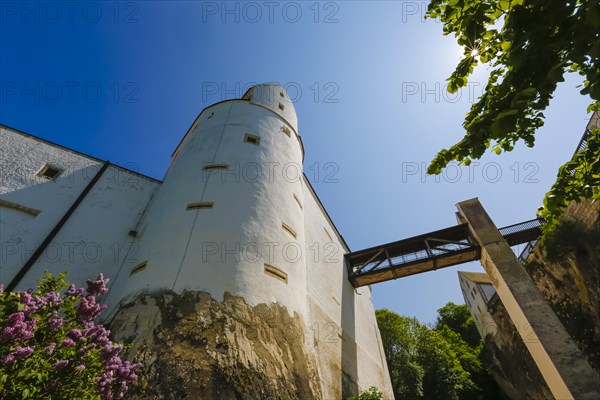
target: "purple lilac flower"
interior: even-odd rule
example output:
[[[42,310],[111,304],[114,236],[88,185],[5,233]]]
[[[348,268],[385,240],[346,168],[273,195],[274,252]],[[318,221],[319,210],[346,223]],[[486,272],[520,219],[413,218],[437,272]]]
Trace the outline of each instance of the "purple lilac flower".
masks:
[[[105,293],[109,290],[106,285],[109,281],[109,278],[104,278],[103,274],[99,274],[96,280],[92,281],[93,280],[87,280],[87,290],[88,294],[93,295],[97,295]]]
[[[50,343],[48,346],[43,349],[43,352],[48,355],[51,355],[53,353],[56,346],[56,343]]]
[[[79,355],[82,355],[88,352],[93,349],[97,348],[97,345],[94,343],[92,343],[79,349],[78,352]]]
[[[107,365],[113,364],[115,358],[120,361],[119,355],[123,349],[123,345],[116,345],[111,343],[105,345],[100,351],[101,360],[107,361]]]
[[[60,294],[59,294],[55,292],[49,292],[45,294],[44,295],[43,297],[47,304],[48,303],[53,303],[54,305],[58,305],[62,304],[62,299],[60,298]]]
[[[55,310],[49,319],[48,324],[49,329],[53,332],[55,332],[59,330],[63,324],[64,321],[56,311]]]
[[[13,355],[14,353],[16,358],[26,358],[30,356],[34,351],[34,347],[28,346],[26,347],[20,347],[14,350]]]
[[[13,362],[18,359],[21,359],[29,357],[34,351],[34,348],[30,346],[26,346],[28,347],[18,347],[4,358],[3,361],[3,365],[7,365]]]
[[[84,331],[84,335],[89,337],[94,342],[99,344],[103,346],[110,343],[109,337],[110,331],[106,329],[103,325],[99,324],[90,323]]]
[[[77,313],[78,317],[84,322],[91,321],[103,311],[107,308],[107,305],[103,305],[97,304],[94,296],[88,295],[89,296],[82,297],[80,301],[78,306]]]
[[[76,328],[74,328],[66,334],[75,341],[85,341],[85,338],[80,330]]]
[[[35,318],[29,321],[25,321],[25,312],[18,312],[10,315],[7,320],[5,327],[0,334],[0,340],[5,341],[22,341],[30,339],[34,337],[33,329],[35,328],[36,324],[39,319]]]
[[[11,353],[4,357],[4,358],[2,361],[3,365],[8,365],[15,361],[16,358],[14,354],[12,353]]]
[[[86,368],[84,364],[81,364],[75,367],[75,371],[76,373],[80,373],[82,371]]]
[[[75,342],[71,339],[69,338],[67,338],[63,340],[61,344],[62,347],[73,347],[75,346]]]
[[[2,284],[0,284],[0,294],[1,296],[4,292],[4,285]]]
[[[31,295],[31,293],[27,291],[28,292],[21,292],[20,295],[20,301],[23,305],[23,311],[25,315],[28,315],[37,311],[39,307],[38,305],[38,301],[36,301],[35,296]]]
[[[69,364],[69,360],[61,360],[54,363],[53,366],[56,369],[60,369],[68,365]]]
[[[80,297],[84,291],[84,289],[82,288],[78,288],[73,284],[71,284],[66,291],[65,294],[68,296]]]
[[[101,376],[94,378],[102,398],[108,399],[112,398],[116,392],[118,398],[122,398],[128,389],[128,384],[135,382],[138,377],[136,373],[141,366],[138,362],[134,364],[128,361],[124,361],[117,356],[102,360],[102,362],[105,372],[101,374]],[[121,346],[114,346],[111,348],[118,348]]]

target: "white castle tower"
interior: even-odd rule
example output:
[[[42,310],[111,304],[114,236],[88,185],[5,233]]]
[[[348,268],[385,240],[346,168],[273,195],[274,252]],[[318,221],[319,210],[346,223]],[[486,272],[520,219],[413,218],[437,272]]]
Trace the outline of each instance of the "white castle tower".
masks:
[[[206,291],[221,299],[225,291],[243,297],[251,304],[278,302],[306,317],[306,288],[307,284],[305,236],[304,185],[302,173],[303,148],[297,130],[297,118],[293,105],[283,88],[278,85],[259,85],[250,89],[242,99],[220,102],[203,110],[173,153],[172,162],[160,188],[139,225],[136,240],[139,245],[137,257],[141,261],[136,265],[122,265],[113,287],[111,301],[145,290],[160,289]],[[323,242],[327,239],[324,233],[318,241]],[[343,255],[340,248],[338,259]]]
[[[168,292],[176,296],[192,293],[208,294],[217,302],[224,302],[228,295],[240,298],[250,307],[280,307],[302,326],[302,354],[308,354],[306,374],[317,376],[319,394],[324,398],[336,398],[375,386],[392,398],[391,384],[375,316],[369,287],[354,289],[349,282],[343,256],[350,251],[302,171],[304,151],[292,102],[281,84],[265,84],[252,87],[241,99],[223,101],[203,109],[175,150],[168,170],[162,182],[6,127],[0,127],[2,176],[0,182],[1,257],[0,280],[17,291],[32,286],[45,269],[55,273],[68,270],[68,279],[79,285],[101,272],[112,280],[105,302],[110,305],[109,319],[124,315],[135,329],[132,338],[140,335],[140,321],[149,314],[137,303],[143,296]],[[274,329],[260,340],[278,359],[277,376],[293,370],[289,361],[280,361],[296,350],[281,344]],[[264,364],[247,340],[246,361]],[[227,333],[234,339],[245,332]],[[264,343],[266,336],[272,343]]]

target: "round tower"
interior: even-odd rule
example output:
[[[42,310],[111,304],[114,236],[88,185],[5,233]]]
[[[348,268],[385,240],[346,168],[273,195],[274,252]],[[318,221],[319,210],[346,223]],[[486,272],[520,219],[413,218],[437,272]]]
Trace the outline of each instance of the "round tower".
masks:
[[[250,304],[277,302],[306,317],[306,277],[302,172],[303,150],[297,127],[297,117],[292,103],[283,87],[277,84],[263,84],[252,87],[241,99],[224,101],[208,107],[202,111],[173,153],[171,164],[159,189],[138,226],[135,239],[135,263],[122,263],[107,299],[111,305],[144,291],[167,289],[181,292],[185,290],[209,292],[215,299],[222,300],[225,292],[242,297]]]

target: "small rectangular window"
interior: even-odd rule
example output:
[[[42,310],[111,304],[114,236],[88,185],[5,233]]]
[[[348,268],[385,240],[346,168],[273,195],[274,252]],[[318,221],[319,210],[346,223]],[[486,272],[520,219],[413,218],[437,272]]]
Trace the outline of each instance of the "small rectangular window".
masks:
[[[147,261],[143,261],[132,268],[130,272],[130,276],[131,276],[143,270],[147,267]]]
[[[280,92],[280,97],[284,98],[285,97],[283,92]]]
[[[246,133],[244,137],[244,142],[251,143],[257,145],[261,144],[260,143],[260,137],[258,136],[247,133]]]
[[[36,176],[42,177],[49,180],[54,180],[62,173],[62,169],[58,168],[58,167],[47,164],[46,164],[37,172]]]
[[[303,206],[298,196],[294,193],[293,192],[293,196],[295,200],[300,208],[301,209],[303,209]]]
[[[287,126],[283,126],[282,129],[283,132],[289,137],[291,137],[291,131]]]
[[[283,111],[284,109],[284,105],[281,103],[279,103],[278,106],[279,109]]]
[[[229,167],[229,165],[227,164],[206,164],[203,166],[203,170],[227,170]]]
[[[290,227],[290,226],[283,222],[282,223],[282,228],[289,233],[292,237],[296,238],[297,236],[297,234],[295,230]]]
[[[264,272],[265,274],[278,279],[286,283],[288,282],[288,277],[286,273],[281,270],[280,269],[268,264],[264,264]]]
[[[195,203],[191,203],[187,205],[187,210],[200,209],[209,209],[213,208],[214,203],[212,202],[197,202]]]

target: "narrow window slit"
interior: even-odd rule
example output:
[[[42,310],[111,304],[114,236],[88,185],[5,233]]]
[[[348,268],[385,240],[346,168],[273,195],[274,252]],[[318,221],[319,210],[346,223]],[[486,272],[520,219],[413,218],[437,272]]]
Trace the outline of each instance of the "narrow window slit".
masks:
[[[206,164],[203,166],[203,170],[225,170],[229,169],[229,165],[227,164]]]
[[[264,264],[264,273],[269,276],[273,277],[282,281],[286,283],[288,282],[288,277],[286,273],[281,270],[280,269],[268,264]]]
[[[194,203],[189,203],[187,206],[187,210],[202,209],[212,209],[214,204],[213,202],[198,202]]]
[[[301,209],[303,209],[303,206],[299,198],[296,193],[293,193],[293,196],[295,200],[300,208]]]
[[[297,234],[295,230],[290,227],[290,226],[283,222],[282,223],[282,228],[286,231],[293,237],[296,239],[297,238]]]
[[[284,133],[289,137],[291,137],[291,131],[287,126],[283,126],[282,129],[283,133]]]
[[[42,211],[40,210],[29,207],[16,203],[8,201],[9,200],[0,199],[0,207],[3,207],[19,211],[30,215],[34,217],[35,217]]]
[[[142,271],[143,270],[147,267],[147,261],[143,261],[132,268],[130,272],[130,276]]]

